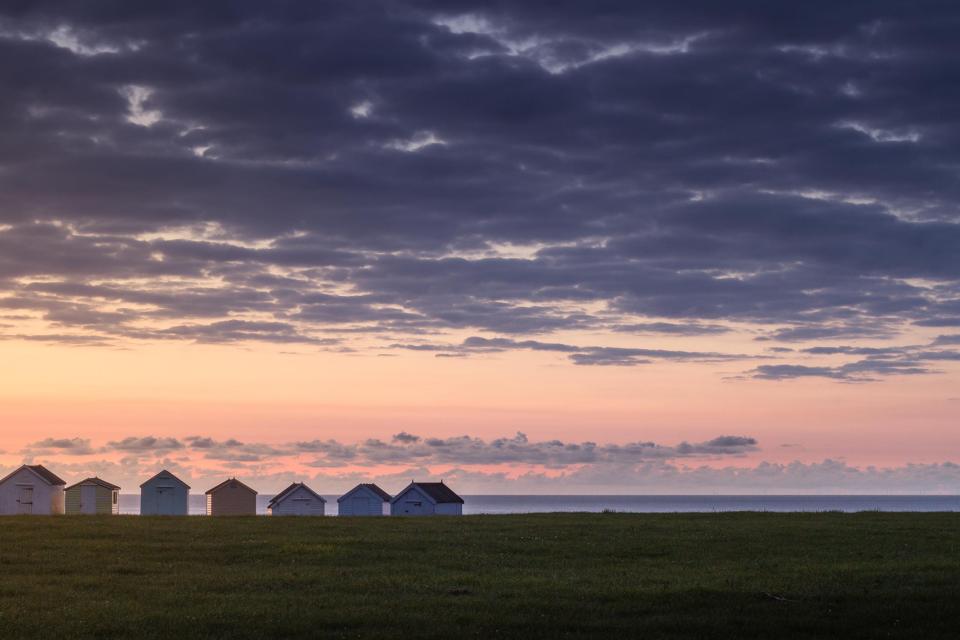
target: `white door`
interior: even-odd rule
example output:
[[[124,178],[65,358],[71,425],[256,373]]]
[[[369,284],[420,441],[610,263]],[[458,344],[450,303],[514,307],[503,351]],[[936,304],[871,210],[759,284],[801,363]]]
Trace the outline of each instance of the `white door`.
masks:
[[[80,489],[80,512],[83,514],[96,514],[96,487],[91,485],[83,485]]]
[[[19,505],[18,509],[18,513],[23,514],[33,514],[33,486],[21,486],[20,488],[18,501]]]
[[[370,502],[369,498],[361,497],[355,497],[351,499],[352,515],[369,515],[370,511],[369,502]]]

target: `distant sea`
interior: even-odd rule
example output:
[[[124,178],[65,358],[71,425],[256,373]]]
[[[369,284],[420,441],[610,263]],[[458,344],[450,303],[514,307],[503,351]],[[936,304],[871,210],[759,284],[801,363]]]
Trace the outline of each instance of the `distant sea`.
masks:
[[[911,512],[960,511],[960,496],[915,495],[643,495],[465,495],[464,514],[511,514],[557,512],[601,512],[605,510],[639,513],[765,511],[774,512],[869,511]],[[120,509],[122,514],[139,514],[139,495],[120,495]],[[205,513],[205,495],[190,495],[190,515],[201,515]],[[336,515],[337,507],[336,496],[324,496],[327,500],[327,515]],[[260,495],[258,499],[258,512],[264,514],[271,495]]]

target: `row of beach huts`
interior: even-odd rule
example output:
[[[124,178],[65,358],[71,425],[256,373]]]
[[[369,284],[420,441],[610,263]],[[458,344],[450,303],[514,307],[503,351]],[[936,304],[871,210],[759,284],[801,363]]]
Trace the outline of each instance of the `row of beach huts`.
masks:
[[[119,499],[120,487],[97,477],[89,478],[70,486],[43,465],[24,465],[0,480],[0,515],[30,514],[37,515],[68,514],[119,514]],[[338,516],[407,515],[461,515],[464,500],[442,482],[413,482],[393,497],[373,483],[359,484],[338,499]],[[187,515],[190,486],[165,469],[141,485],[140,515]],[[233,516],[256,515],[257,492],[236,478],[230,478],[206,491],[206,514],[214,516]],[[268,515],[324,516],[326,511],[326,500],[304,483],[294,483],[272,498],[267,507]]]

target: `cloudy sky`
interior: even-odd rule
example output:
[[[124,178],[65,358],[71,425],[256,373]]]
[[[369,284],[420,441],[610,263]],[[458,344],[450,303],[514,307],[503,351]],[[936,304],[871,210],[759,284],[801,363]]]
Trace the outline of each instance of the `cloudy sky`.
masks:
[[[70,479],[94,473],[131,485],[165,465],[202,486],[236,474],[268,492],[297,477],[332,492],[363,478],[378,478],[389,490],[411,478],[445,477],[467,492],[493,492],[960,491],[960,64],[960,11],[949,3],[585,2],[128,2],[118,1],[3,3],[0,14],[0,472],[26,461],[43,462]]]

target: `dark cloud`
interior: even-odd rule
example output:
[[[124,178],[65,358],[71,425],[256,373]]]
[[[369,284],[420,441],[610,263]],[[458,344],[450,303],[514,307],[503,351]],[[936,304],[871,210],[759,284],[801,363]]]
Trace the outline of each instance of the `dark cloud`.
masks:
[[[16,333],[10,334],[0,335],[0,340],[21,340],[71,346],[109,346],[112,344],[109,338],[105,336],[92,335],[86,334],[52,334],[48,333],[34,334],[24,334]]]
[[[895,331],[889,326],[861,325],[854,324],[834,326],[804,325],[786,327],[778,329],[766,336],[757,337],[757,340],[767,341],[772,340],[787,342],[802,342],[825,339],[849,339],[880,338],[891,337]]]
[[[257,322],[237,320],[227,320],[204,325],[181,325],[170,327],[148,335],[155,337],[191,338],[198,342],[219,343],[246,341],[255,341],[279,343],[302,343],[328,346],[336,344],[340,341],[334,338],[315,338],[301,334],[293,325],[281,322]]]
[[[812,366],[784,364],[780,365],[761,365],[749,372],[754,378],[769,380],[782,380],[809,377],[820,377],[855,382],[871,382],[887,376],[928,374],[936,371],[925,365],[927,359],[917,360],[872,360],[868,359],[848,363],[840,366]]]
[[[541,465],[554,468],[585,464],[635,463],[647,460],[692,457],[740,455],[757,449],[757,442],[754,438],[735,436],[722,436],[703,443],[681,443],[675,446],[660,445],[652,442],[635,442],[622,445],[614,444],[603,445],[591,442],[572,443],[555,440],[532,443],[524,433],[517,433],[514,437],[489,440],[467,436],[444,438],[422,438],[402,431],[389,442],[373,439],[352,445],[345,445],[335,441],[317,441],[296,443],[295,448],[300,452],[321,454],[311,464],[317,467],[338,467],[348,463],[356,465],[405,464],[429,465],[434,464],[478,465],[509,464]]]
[[[778,380],[809,377],[821,377],[841,379],[845,377],[841,371],[834,367],[779,364],[781,365],[761,365],[751,371],[754,377],[761,379],[774,380]]]
[[[458,356],[465,356],[475,353],[497,353],[516,350],[527,350],[568,354],[569,359],[576,365],[617,365],[630,366],[648,363],[654,360],[667,360],[711,362],[748,359],[753,356],[738,354],[728,354],[709,352],[694,352],[656,349],[599,347],[595,346],[578,346],[562,343],[552,343],[533,340],[516,340],[508,338],[486,338],[478,336],[470,336],[458,345],[419,343],[412,344],[394,343],[389,348],[416,351],[437,351],[439,356],[447,357]]]
[[[136,437],[130,436],[117,441],[111,441],[107,443],[106,450],[113,451],[144,455],[161,455],[184,448],[184,444],[176,438],[147,436],[143,437]]]
[[[245,443],[232,438],[222,441],[218,441],[209,437],[191,436],[184,439],[187,446],[192,449],[202,452],[205,459],[227,463],[262,463],[278,457],[291,455],[291,450],[258,443]]]
[[[87,455],[95,453],[95,449],[91,447],[89,439],[79,438],[47,438],[27,445],[25,451],[32,455],[48,453],[58,453],[70,455]]]
[[[852,382],[870,382],[890,376],[927,374],[939,372],[933,364],[960,361],[960,352],[935,348],[955,343],[954,336],[941,336],[927,345],[906,345],[885,347],[823,346],[810,347],[790,352],[818,356],[856,356],[862,358],[837,365],[775,364],[759,366],[748,372],[754,379],[779,380],[814,377],[829,378]]]
[[[487,332],[515,342],[500,348],[557,351],[579,365],[633,365],[650,361],[719,359],[719,353],[612,347],[566,348],[542,336],[559,331],[653,335],[694,340],[745,329],[764,341],[891,339],[908,327],[960,327],[960,221],[957,217],[958,105],[954,8],[947,3],[803,3],[791,6],[648,3],[505,2],[221,3],[202,7],[178,0],[157,7],[105,2],[86,7],[51,0],[0,6],[0,133],[0,308],[32,319],[4,329],[1,338],[109,346],[132,340],[297,343],[322,347],[368,334],[409,337],[453,331]],[[867,356],[864,364],[769,364],[756,370],[762,376],[815,375],[843,379],[921,371],[925,366]],[[461,344],[436,353],[456,357],[482,349]]]
[[[654,334],[688,336],[715,335],[729,333],[731,329],[721,325],[692,322],[684,323],[652,322],[616,325],[611,328],[616,332],[641,335]]]

